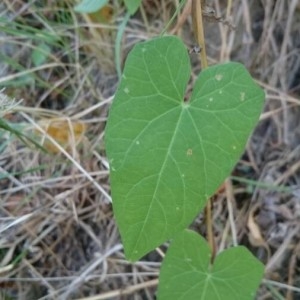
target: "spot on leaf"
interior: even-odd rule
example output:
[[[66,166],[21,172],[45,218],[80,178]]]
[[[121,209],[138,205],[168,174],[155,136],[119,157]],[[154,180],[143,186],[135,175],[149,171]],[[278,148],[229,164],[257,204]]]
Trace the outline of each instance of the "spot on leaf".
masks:
[[[246,96],[245,92],[240,92],[240,100],[243,101],[245,100],[245,96]]]
[[[186,153],[187,155],[188,156],[192,156],[193,152],[192,149],[188,149]]]
[[[223,75],[221,74],[217,74],[216,73],[215,78],[217,81],[221,81],[223,79]]]

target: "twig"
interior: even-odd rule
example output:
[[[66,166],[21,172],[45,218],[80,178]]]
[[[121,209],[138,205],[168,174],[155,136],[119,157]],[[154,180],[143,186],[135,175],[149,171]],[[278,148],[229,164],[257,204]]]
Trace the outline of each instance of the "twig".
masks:
[[[205,44],[204,30],[203,26],[202,9],[202,3],[198,0],[193,0],[192,5],[192,13],[193,27],[196,40],[199,45],[201,50],[200,52],[200,56],[202,67],[204,70],[208,66],[206,53]]]

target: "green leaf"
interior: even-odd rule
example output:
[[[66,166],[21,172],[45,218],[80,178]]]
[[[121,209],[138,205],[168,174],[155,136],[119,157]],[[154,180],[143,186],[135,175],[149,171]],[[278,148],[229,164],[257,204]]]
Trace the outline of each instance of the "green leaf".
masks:
[[[46,60],[48,56],[51,51],[50,47],[46,44],[42,42],[35,48],[31,55],[32,59],[33,62],[35,66],[39,66],[43,64]]]
[[[114,212],[120,231],[124,246],[126,257],[131,260],[138,259],[189,225],[208,199],[230,173],[243,151],[248,138],[259,117],[263,105],[264,93],[255,83],[245,68],[239,63],[229,63],[210,67],[202,71],[194,86],[189,102],[183,101],[191,70],[188,53],[182,42],[176,37],[162,37],[136,45],[128,56],[121,81],[110,111],[105,137],[106,149],[110,164],[110,175]]]
[[[253,299],[262,278],[264,270],[264,266],[244,247],[240,246],[228,249],[220,253],[215,259],[213,265],[210,264],[211,253],[208,245],[202,237],[194,232],[185,230],[177,235],[169,248],[162,264],[159,281],[158,296],[158,300],[181,299],[197,300],[201,299],[206,300],[249,300]]]
[[[82,0],[79,4],[74,7],[74,9],[76,12],[83,13],[92,13],[96,12],[106,5],[108,2],[108,0]]]
[[[132,15],[136,12],[138,8],[141,4],[142,0],[124,0],[124,2],[128,10],[131,14]]]

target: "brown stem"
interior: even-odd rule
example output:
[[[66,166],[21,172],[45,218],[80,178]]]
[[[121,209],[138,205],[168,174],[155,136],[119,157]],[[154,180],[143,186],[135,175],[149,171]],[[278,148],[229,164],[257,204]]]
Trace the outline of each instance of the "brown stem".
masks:
[[[195,38],[201,49],[200,53],[200,57],[203,69],[207,68],[208,64],[207,61],[205,45],[204,30],[203,26],[202,9],[202,3],[206,2],[205,1],[195,0],[193,0],[192,5],[192,16]]]
[[[211,257],[211,263],[213,263],[216,253],[215,241],[214,238],[213,230],[212,213],[212,198],[210,198],[206,206],[205,211],[206,228],[207,232],[207,237],[208,243],[211,249],[212,256]]]

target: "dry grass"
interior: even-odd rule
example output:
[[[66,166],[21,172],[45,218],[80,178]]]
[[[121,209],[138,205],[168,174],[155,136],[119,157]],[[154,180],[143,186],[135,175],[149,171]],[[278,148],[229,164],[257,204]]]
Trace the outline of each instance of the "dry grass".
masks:
[[[4,0],[0,5],[0,16],[11,20],[5,25],[0,19],[0,84],[9,96],[23,100],[3,116],[14,128],[32,137],[45,147],[48,153],[29,144],[25,145],[7,132],[0,131],[0,299],[154,299],[159,269],[163,251],[159,249],[133,265],[125,260],[118,232],[114,222],[109,194],[108,167],[103,144],[103,133],[108,109],[117,86],[118,78],[115,70],[114,51],[117,31],[125,12],[117,1],[113,1],[113,18],[105,24],[93,23],[89,16],[80,16],[72,11],[73,1],[52,0],[42,1]],[[215,196],[214,213],[216,240],[219,250],[235,244],[243,244],[266,264],[266,274],[256,299],[300,299],[300,107],[300,6],[298,0],[266,1],[235,1],[231,6],[223,1],[208,1],[215,9],[217,16],[222,16],[223,22],[206,22],[207,51],[210,63],[231,59],[245,64],[266,92],[266,105],[259,124],[248,144],[246,151],[222,190]],[[175,10],[178,0],[145,0],[141,9],[127,24],[121,46],[121,63],[134,43],[159,34]],[[182,37],[190,49],[193,45],[190,17],[186,8],[177,18],[171,30]],[[49,131],[49,121],[53,118],[59,120],[65,143],[60,145],[57,131]],[[48,57],[39,64],[34,62],[33,53],[38,50]],[[192,225],[200,232],[205,230],[200,215]],[[191,53],[195,75],[199,70],[198,57]],[[236,29],[231,31],[229,24],[234,24]]]

